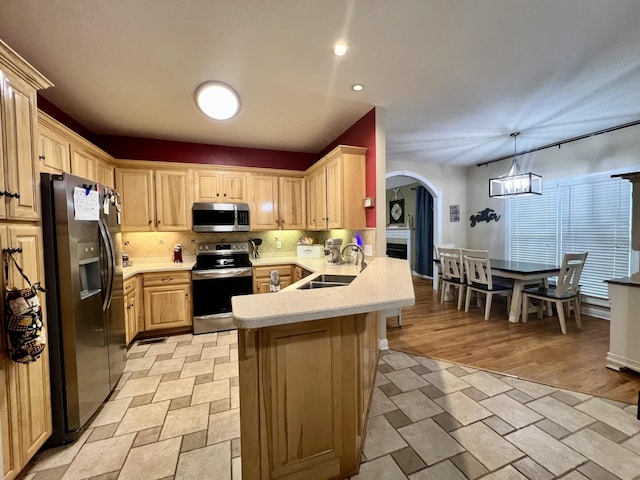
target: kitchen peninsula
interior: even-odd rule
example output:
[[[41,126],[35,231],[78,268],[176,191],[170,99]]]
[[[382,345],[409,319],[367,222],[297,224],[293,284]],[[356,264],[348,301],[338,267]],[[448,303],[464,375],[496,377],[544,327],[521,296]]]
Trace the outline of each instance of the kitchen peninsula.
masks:
[[[383,311],[414,304],[415,300],[410,271],[407,261],[378,256],[362,273],[355,265],[323,266],[313,274],[274,294],[237,296],[232,299],[234,322],[238,329],[242,462],[243,479],[288,478],[340,479],[354,475],[359,467],[370,400],[373,391],[378,354],[378,331]],[[347,286],[303,290],[297,289],[322,273],[358,276]]]

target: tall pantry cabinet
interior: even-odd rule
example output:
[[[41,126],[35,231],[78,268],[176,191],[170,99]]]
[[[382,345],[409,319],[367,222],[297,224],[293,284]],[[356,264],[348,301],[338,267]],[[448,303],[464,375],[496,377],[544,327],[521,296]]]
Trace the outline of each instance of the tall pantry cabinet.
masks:
[[[44,277],[40,216],[39,171],[37,161],[37,114],[36,91],[53,85],[5,44],[0,39],[0,248],[22,249],[14,255],[32,281],[41,281]],[[2,447],[2,479],[9,480],[16,478],[24,467],[51,434],[50,384],[48,354],[43,354],[36,362],[29,364],[17,364],[8,357],[4,321],[0,321],[0,435]],[[1,285],[7,282],[10,287],[23,288],[25,284],[20,275],[12,268],[6,281],[2,270]],[[40,299],[44,308],[45,300],[43,294]],[[46,325],[46,313],[43,307],[43,317]],[[3,286],[2,300],[5,294]]]

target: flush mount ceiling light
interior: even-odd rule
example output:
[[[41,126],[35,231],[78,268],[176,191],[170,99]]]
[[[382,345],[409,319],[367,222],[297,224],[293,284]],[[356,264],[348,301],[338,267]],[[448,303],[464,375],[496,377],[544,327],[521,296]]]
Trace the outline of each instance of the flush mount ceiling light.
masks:
[[[516,140],[520,132],[515,132],[510,134],[514,141],[514,152],[511,169],[505,174],[497,178],[490,179],[489,184],[489,189],[490,197],[504,198],[519,195],[523,195],[542,194],[542,176],[529,172],[525,173],[520,167],[517,160]]]
[[[347,47],[345,44],[339,43],[334,46],[334,47],[332,51],[333,54],[340,57],[345,55],[347,51]]]
[[[358,92],[363,90],[364,89],[364,85],[362,84],[354,84],[351,88],[353,89],[351,90]]]
[[[231,86],[219,81],[209,81],[202,84],[196,89],[195,96],[196,103],[202,112],[209,117],[218,120],[226,120],[235,116],[240,111],[240,98],[237,92]]]

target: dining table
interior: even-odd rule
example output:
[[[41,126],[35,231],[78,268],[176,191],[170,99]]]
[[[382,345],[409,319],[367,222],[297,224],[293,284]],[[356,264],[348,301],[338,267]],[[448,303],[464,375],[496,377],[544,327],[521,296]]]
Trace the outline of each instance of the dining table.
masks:
[[[523,288],[527,285],[535,283],[539,283],[548,288],[547,278],[557,276],[560,272],[560,265],[553,264],[497,259],[490,258],[490,263],[492,276],[496,276],[508,279],[513,280],[513,290],[509,314],[509,322],[516,323],[520,322],[520,317]]]

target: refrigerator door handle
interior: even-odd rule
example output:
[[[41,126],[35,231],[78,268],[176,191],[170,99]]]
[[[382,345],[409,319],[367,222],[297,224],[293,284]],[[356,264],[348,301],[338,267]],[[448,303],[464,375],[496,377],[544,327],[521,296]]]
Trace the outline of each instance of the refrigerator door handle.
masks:
[[[113,248],[108,230],[105,226],[104,221],[100,218],[98,225],[106,253],[107,261],[107,283],[105,286],[105,290],[106,290],[103,301],[103,310],[105,311],[110,307],[113,292],[114,272],[114,261],[115,263]]]

